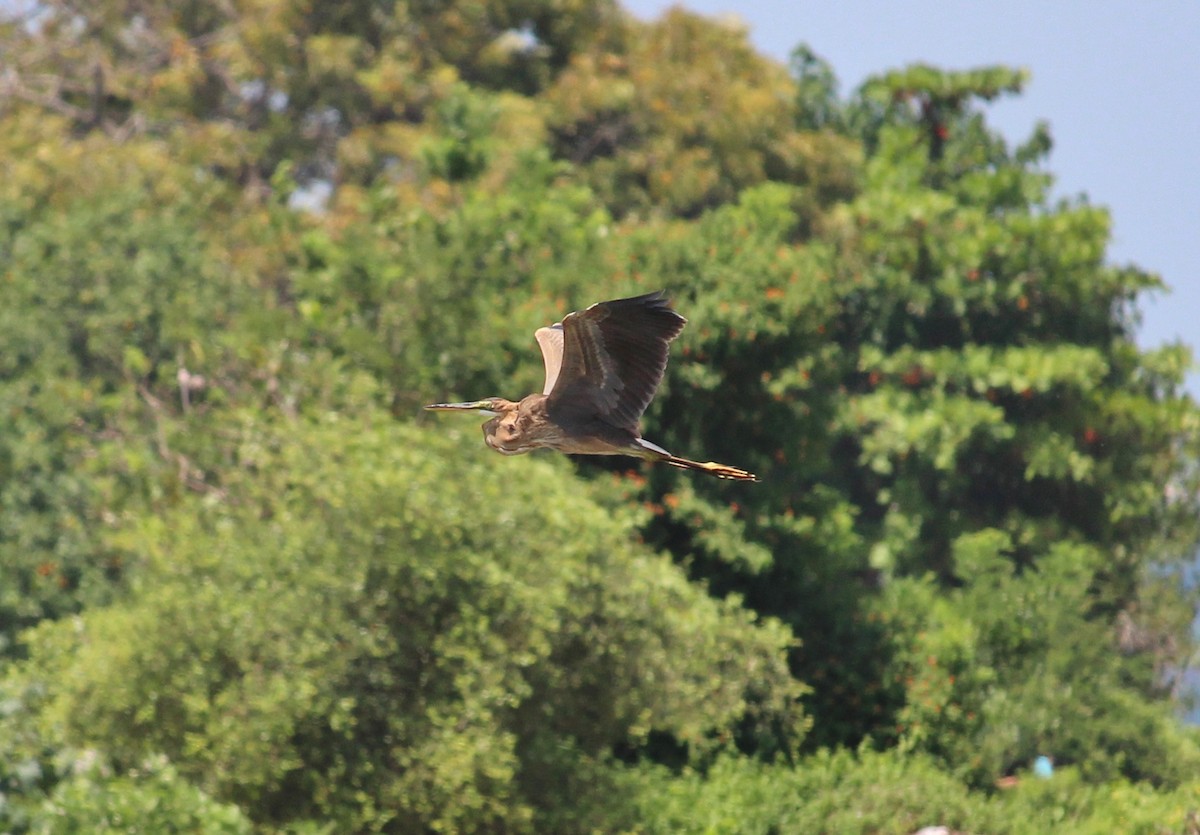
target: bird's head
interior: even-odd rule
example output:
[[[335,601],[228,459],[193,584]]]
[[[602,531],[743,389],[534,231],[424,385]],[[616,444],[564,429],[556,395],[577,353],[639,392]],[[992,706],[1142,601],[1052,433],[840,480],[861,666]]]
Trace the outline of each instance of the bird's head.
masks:
[[[426,405],[424,409],[434,411],[461,411],[476,412],[492,416],[504,414],[516,405],[502,398],[489,398],[484,400],[456,403],[443,403]]]
[[[521,454],[533,448],[521,445],[516,426],[519,411],[517,403],[501,398],[489,398],[483,400],[458,403],[434,404],[425,406],[425,410],[477,412],[492,417],[482,425],[486,444],[493,449],[507,455]]]

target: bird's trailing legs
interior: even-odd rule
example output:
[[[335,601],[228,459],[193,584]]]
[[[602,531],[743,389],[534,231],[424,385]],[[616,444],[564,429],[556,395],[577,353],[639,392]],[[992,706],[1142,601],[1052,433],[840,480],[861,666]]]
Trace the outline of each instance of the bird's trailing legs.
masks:
[[[694,470],[706,473],[723,479],[745,481],[759,481],[758,477],[754,474],[738,468],[713,462],[700,462],[674,455],[646,440],[637,438],[638,451],[630,453],[649,461],[661,461],[677,468]]]

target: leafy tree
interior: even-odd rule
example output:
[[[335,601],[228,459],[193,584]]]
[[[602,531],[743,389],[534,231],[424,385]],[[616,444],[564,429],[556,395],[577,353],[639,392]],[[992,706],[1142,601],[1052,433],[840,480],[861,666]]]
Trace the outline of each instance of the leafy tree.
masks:
[[[608,0],[491,0],[481,3],[303,2],[231,3],[201,7],[151,0],[85,3],[56,0],[30,7],[25,20],[10,14],[0,24],[0,61],[6,80],[6,98],[64,116],[77,132],[102,131],[115,139],[143,133],[170,138],[195,163],[256,190],[263,190],[281,162],[290,160],[302,182],[330,178],[360,183],[379,174],[385,166],[409,170],[419,156],[420,125],[457,92],[457,80],[531,93],[547,85],[571,54],[619,23],[618,9]]]
[[[1021,91],[1025,73],[995,66],[954,73],[920,65],[883,74],[843,100],[833,70],[803,46],[787,71],[752,51],[741,28],[677,11],[644,25],[605,0],[317,4],[40,3],[34,20],[0,20],[0,149],[11,162],[0,185],[0,783],[0,820],[14,832],[100,825],[169,829],[661,831],[908,831],[926,823],[1002,833],[1036,819],[1076,832],[1190,826],[1198,737],[1173,718],[1194,608],[1178,581],[1197,544],[1198,409],[1180,388],[1188,350],[1136,348],[1137,302],[1159,279],[1107,261],[1108,215],[1085,201],[1052,202],[1045,127],[1013,148],[986,125],[984,103]],[[761,485],[733,485],[615,459],[566,462],[491,457],[471,427],[413,425],[425,401],[537,391],[542,379],[531,331],[593,301],[666,287],[689,319],[645,428],[649,438],[759,471]],[[1025,780],[1031,757],[1056,756],[1054,780]]]
[[[0,401],[8,417],[0,431],[0,457],[5,475],[0,489],[0,646],[7,651],[18,628],[106,598],[112,582],[125,575],[121,559],[102,544],[102,531],[127,497],[200,486],[202,478],[155,418],[162,402],[188,398],[178,382],[189,368],[219,367],[220,339],[212,339],[246,297],[230,272],[208,256],[203,218],[227,196],[221,188],[189,180],[158,150],[138,145],[117,156],[105,156],[106,141],[95,137],[76,142],[53,134],[62,124],[54,120],[25,133],[26,122],[8,126],[8,146],[31,150],[13,165],[3,187],[0,257],[6,271],[0,317]],[[204,396],[198,388],[190,393],[198,405]]]
[[[1138,270],[1105,265],[1106,216],[1089,205],[1046,205],[1046,177],[1027,162],[1030,147],[1007,155],[999,138],[975,141],[983,122],[969,108],[970,92],[987,99],[998,88],[988,73],[972,73],[932,85],[959,105],[940,154],[931,154],[927,134],[905,121],[882,128],[858,197],[802,223],[792,196],[776,187],[743,193],[741,206],[721,209],[675,240],[648,239],[645,257],[667,284],[690,284],[697,297],[687,305],[706,325],[685,332],[683,354],[703,364],[676,363],[662,410],[666,446],[697,446],[743,462],[767,475],[763,490],[744,505],[725,491],[715,503],[663,501],[659,540],[680,554],[708,554],[698,573],[793,624],[806,643],[796,658],[798,675],[814,683],[815,740],[829,743],[895,737],[892,722],[921,696],[905,686],[907,662],[888,656],[913,634],[896,628],[907,612],[893,611],[875,589],[931,575],[941,593],[954,595],[975,569],[958,561],[986,536],[1015,578],[1077,584],[1087,596],[1067,604],[1076,620],[1065,632],[1100,641],[1121,671],[1113,680],[1113,700],[1159,698],[1173,640],[1150,640],[1126,657],[1118,653],[1117,624],[1123,617],[1178,637],[1191,609],[1154,592],[1159,566],[1188,556],[1196,536],[1194,498],[1196,493],[1179,453],[1196,447],[1196,409],[1180,388],[1186,354],[1177,348],[1142,353],[1133,343],[1132,299],[1158,281]],[[993,595],[955,605],[967,621],[1001,622],[1006,614]],[[1100,735],[1129,776],[1167,775],[1118,753],[1129,730]],[[1028,657],[998,672],[987,688],[1022,690]],[[738,409],[695,409],[693,404],[716,396]],[[1064,560],[1082,573],[1063,575],[1050,566]],[[719,540],[712,531],[733,529],[746,538]],[[1051,657],[1064,650],[1050,641],[1040,649]],[[652,488],[661,499],[675,488]],[[1099,727],[1082,732],[1095,742]]]
[[[740,723],[783,723],[800,735],[803,725],[782,651],[792,639],[778,624],[759,624],[741,607],[708,598],[667,561],[629,543],[630,514],[618,514],[575,491],[565,466],[529,460],[518,478],[464,447],[463,438],[358,420],[352,428],[333,418],[321,426],[245,427],[237,445],[239,472],[228,502],[191,501],[118,537],[122,546],[144,561],[131,600],[36,630],[19,690],[32,699],[35,720],[64,746],[104,751],[117,775],[160,753],[212,797],[236,804],[259,822],[280,826],[311,819],[351,830],[439,828],[524,830],[553,819],[574,830],[599,825],[622,810],[606,794],[615,752],[659,732],[702,753]]]
[[[133,776],[118,777],[85,769],[58,784],[46,802],[31,814],[28,831],[35,833],[127,833],[133,831],[168,833],[202,833],[206,835],[246,835],[252,831],[251,824],[237,807],[215,803],[183,778],[167,763],[160,758],[143,764]]]
[[[617,215],[654,210],[691,217],[711,207],[732,201],[741,189],[769,179],[802,183],[827,196],[845,194],[854,180],[856,149],[837,135],[797,131],[785,103],[792,96],[792,85],[784,69],[753,52],[739,26],[713,23],[676,8],[652,25],[633,29],[622,52],[604,43],[578,54],[544,98],[550,108],[547,121],[556,155],[580,167],[589,182]]]
[[[782,831],[909,834],[925,827],[945,827],[953,831],[981,831],[1001,835],[1050,830],[1081,835],[1100,835],[1114,830],[1145,835],[1195,830],[1195,782],[1174,792],[1157,792],[1143,785],[1087,782],[1074,769],[1060,770],[1052,780],[1035,779],[1027,771],[1016,787],[991,795],[971,791],[945,773],[927,756],[907,752],[838,751],[816,753],[795,769],[783,769],[744,759],[722,758],[705,774],[691,772],[679,777],[650,769],[643,778],[646,791],[639,796],[646,832],[695,832],[766,833]]]

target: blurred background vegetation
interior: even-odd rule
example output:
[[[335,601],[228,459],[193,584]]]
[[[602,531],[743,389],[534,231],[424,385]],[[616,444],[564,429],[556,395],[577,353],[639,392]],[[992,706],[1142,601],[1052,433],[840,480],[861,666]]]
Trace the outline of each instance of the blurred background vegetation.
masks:
[[[934,823],[965,832],[1200,832],[1200,733],[1180,722],[1195,603],[1188,581],[1198,539],[1200,412],[1182,390],[1188,347],[1137,348],[1137,301],[1159,278],[1106,260],[1110,221],[1102,206],[1050,200],[1046,129],[1011,147],[985,121],[987,101],[1020,93],[1025,75],[1000,66],[953,73],[919,65],[881,74],[841,99],[832,68],[802,45],[787,68],[756,54],[739,28],[677,10],[642,24],[608,0],[474,0],[470,2],[49,0],[4,7],[0,38],[0,829],[15,832],[909,832]],[[594,301],[661,288],[689,318],[645,433],[668,448],[732,462],[761,474],[761,485],[731,484],[615,459],[501,458],[483,448],[474,420],[425,419],[422,402],[528,394],[542,384],[532,330]],[[1054,758],[1050,780],[1031,775],[1037,756]]]

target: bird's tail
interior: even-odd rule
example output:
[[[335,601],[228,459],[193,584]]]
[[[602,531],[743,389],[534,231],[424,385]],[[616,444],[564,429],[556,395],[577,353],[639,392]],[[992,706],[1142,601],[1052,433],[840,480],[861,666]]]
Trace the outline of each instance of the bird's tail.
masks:
[[[674,455],[656,445],[642,439],[638,439],[638,443],[643,452],[642,457],[648,460],[663,462],[675,467],[703,472],[718,478],[743,481],[759,481],[758,477],[754,474],[738,468],[713,462],[700,462]]]

